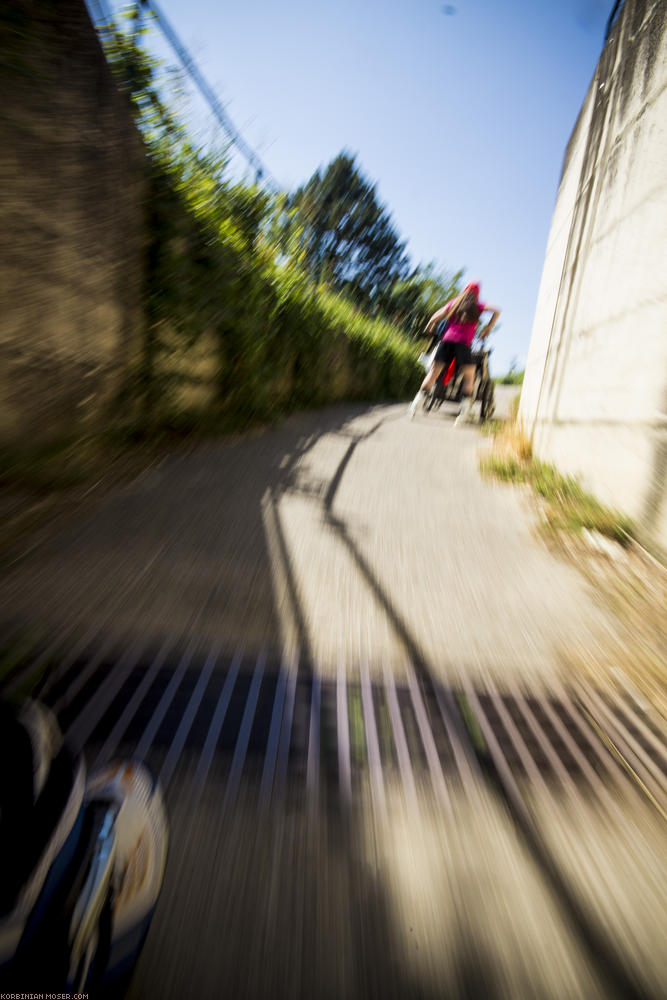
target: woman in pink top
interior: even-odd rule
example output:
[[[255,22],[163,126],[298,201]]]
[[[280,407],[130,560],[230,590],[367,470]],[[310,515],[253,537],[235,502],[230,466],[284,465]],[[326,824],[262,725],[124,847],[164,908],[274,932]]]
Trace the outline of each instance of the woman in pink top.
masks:
[[[456,421],[457,426],[466,419],[472,405],[472,395],[474,387],[475,367],[470,350],[479,319],[483,312],[490,311],[493,315],[481,334],[481,339],[486,339],[497,321],[501,310],[483,303],[479,299],[480,287],[478,283],[469,283],[461,294],[434,313],[426,325],[425,333],[432,334],[437,324],[445,319],[449,321],[444,336],[436,351],[430,369],[410,407],[409,414],[413,418],[420,402],[426,399],[427,395],[435,385],[439,377],[455,358],[457,367],[463,369],[463,397],[460,411]]]

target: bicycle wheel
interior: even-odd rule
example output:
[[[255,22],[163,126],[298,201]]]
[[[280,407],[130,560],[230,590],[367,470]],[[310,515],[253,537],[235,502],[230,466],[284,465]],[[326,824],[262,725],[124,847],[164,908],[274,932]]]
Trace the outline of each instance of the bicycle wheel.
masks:
[[[481,405],[481,421],[486,421],[491,420],[495,411],[495,391],[493,382],[489,381],[484,388]]]

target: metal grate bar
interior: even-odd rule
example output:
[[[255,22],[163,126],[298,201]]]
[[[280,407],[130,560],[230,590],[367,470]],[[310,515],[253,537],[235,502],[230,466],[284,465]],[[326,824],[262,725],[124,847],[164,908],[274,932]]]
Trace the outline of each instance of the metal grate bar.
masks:
[[[514,721],[511,717],[498,692],[488,679],[486,685],[488,694],[501,721],[516,750],[522,765],[528,776],[543,792],[547,791],[546,783]]]
[[[591,788],[604,803],[610,813],[620,819],[621,811],[616,802],[576,742],[558,714],[551,705],[547,696],[540,703],[551,723],[571,755],[588,781]],[[565,703],[561,703],[566,707]]]
[[[60,681],[64,679],[72,666],[93,643],[94,639],[102,634],[102,626],[92,624],[84,633],[79,640],[59,664],[57,669],[46,681],[40,694],[41,699],[47,700],[50,692],[54,690]],[[76,627],[70,631],[74,632]]]
[[[417,798],[414,777],[411,764],[409,751],[400,711],[393,674],[385,666],[384,673],[387,699],[400,771],[407,805],[413,809],[417,809]]]
[[[172,676],[166,689],[144,731],[135,752],[135,756],[141,761],[145,759],[165,715],[188,668],[194,649],[194,640],[188,647],[181,660],[177,669]]]
[[[621,789],[622,785],[622,774],[599,737],[587,722],[582,718],[580,710],[573,702],[570,696],[564,689],[559,689],[559,702],[567,712],[568,716],[574,723],[576,727],[594,752],[596,757],[615,786]]]
[[[645,716],[653,718],[653,723],[660,728],[664,727],[666,720],[665,716],[658,706],[648,702],[646,698],[634,685],[622,671],[614,672],[614,680],[622,686],[629,697]]]
[[[652,778],[663,792],[667,789],[667,780],[664,775],[628,731],[626,727],[596,694],[589,688],[577,681],[576,690],[579,698],[594,719],[598,713],[604,719],[611,729],[613,740],[619,744],[618,748],[640,775],[650,780]]]
[[[270,801],[275,772],[280,735],[284,709],[287,680],[287,675],[284,662],[282,663],[278,676],[267,745],[260,789],[260,799],[263,805],[267,806]]]
[[[85,668],[78,673],[64,694],[53,704],[53,710],[58,716],[76,696],[93,675],[107,655],[112,646],[112,640],[107,638],[96,653],[92,656]],[[78,654],[74,654],[69,659],[71,665],[76,659]],[[82,641],[76,649],[85,648],[86,644]]]
[[[165,792],[168,787],[196,715],[198,709],[218,659],[219,651],[219,644],[216,645],[208,656],[186,709],[181,720],[160,772],[159,779]]]
[[[94,696],[83,706],[75,720],[71,722],[67,732],[67,737],[77,752],[81,751],[109,706],[139,660],[145,646],[145,642],[133,649],[129,648],[123,655],[119,661],[97,689]]]
[[[283,796],[285,788],[291,740],[292,727],[299,659],[300,654],[296,652],[293,657],[290,667],[286,694],[285,707],[278,751],[278,757],[276,765],[276,777],[275,782],[277,794]]]
[[[317,671],[300,667],[299,653],[284,652],[274,688],[266,689],[266,653],[261,652],[239,691],[238,681],[244,655],[239,649],[232,659],[210,720],[198,722],[204,704],[208,720],[212,698],[206,698],[221,663],[219,645],[207,649],[205,662],[192,666],[197,644],[194,639],[168,671],[164,667],[172,647],[167,641],[149,662],[143,645],[123,645],[101,635],[97,650],[92,646],[98,633],[92,627],[79,640],[46,685],[73,749],[83,749],[92,739],[96,766],[104,764],[128,736],[130,725],[141,732],[135,755],[141,760],[155,750],[154,762],[162,760],[159,777],[165,789],[172,783],[186,746],[202,747],[190,793],[197,795],[203,790],[226,722],[232,744],[224,737],[231,759],[224,799],[231,800],[238,792],[251,752],[261,765],[260,802],[266,807],[284,789],[294,760],[303,761],[300,735],[297,755],[293,730],[297,703],[303,709],[305,781],[309,809],[315,810],[322,799],[323,765],[337,755],[338,794],[344,806],[353,803],[353,737],[359,724],[360,759],[375,807],[385,811],[389,800],[379,721],[387,724],[386,740],[397,763],[404,800],[410,809],[416,808],[427,768],[437,799],[451,811],[451,768],[470,802],[480,791],[481,768],[461,720],[452,690],[421,680],[418,669],[408,666],[405,682],[398,683],[386,662],[377,683],[371,680],[369,662],[360,659],[358,676],[361,696],[359,719],[350,716],[350,682],[345,661],[339,661],[335,683],[336,748],[329,747],[326,710],[328,691]],[[646,715],[621,693],[615,703],[579,680],[567,692],[561,683],[534,694],[515,681],[501,694],[488,676],[476,687],[463,675],[460,680],[496,772],[509,797],[528,817],[531,789],[552,796],[562,791],[577,801],[590,790],[611,815],[621,820],[615,792],[648,797],[664,813],[652,788],[667,789],[667,777],[661,769],[666,750],[658,729],[652,729]],[[61,636],[40,653],[42,659],[55,655]],[[163,673],[167,684],[155,685]],[[125,684],[131,692],[124,701]]]
[[[408,683],[412,702],[417,720],[421,739],[426,755],[432,782],[437,796],[451,810],[451,802],[437,750],[416,676],[412,666],[408,666]]]
[[[10,696],[18,691],[22,684],[39,671],[43,664],[47,663],[55,654],[58,649],[64,645],[67,639],[71,637],[75,627],[71,625],[66,628],[62,629],[56,638],[51,641],[34,660],[30,659],[19,667],[16,672],[12,672],[3,686],[5,694]],[[7,644],[10,648],[20,642],[21,626],[17,634],[12,635]],[[47,680],[45,677],[44,686]]]
[[[237,650],[234,655],[214,711],[192,783],[192,798],[194,804],[200,796],[206,781],[220,733],[223,726],[237,677],[242,655],[241,651]]]
[[[84,634],[74,646],[72,650],[65,656],[52,676],[47,682],[43,689],[42,694],[45,698],[49,692],[66,673],[87,647],[91,644],[93,639],[97,633],[96,626],[91,626]]]
[[[366,661],[362,660],[360,672],[361,676],[361,687],[362,707],[365,725],[366,738],[372,795],[379,808],[384,812],[386,805],[383,778],[379,745],[368,666]]]
[[[547,734],[533,712],[528,702],[516,685],[509,683],[508,689],[531,731],[558,777],[569,796],[577,801],[580,797],[580,793],[575,783],[554,748]]]
[[[321,680],[319,674],[315,673],[312,680],[311,701],[306,783],[310,798],[312,809],[316,807],[319,796],[320,733],[321,689]]]
[[[644,722],[636,712],[631,716],[631,725],[640,733],[643,738],[653,749],[658,757],[665,763],[667,763],[667,747]],[[608,713],[612,713],[617,722],[616,724],[624,730],[631,739],[636,747],[638,752],[641,751],[647,761],[652,761],[646,752],[628,731],[622,720],[619,716],[619,708],[611,706],[605,701],[602,702],[608,707]],[[620,711],[621,715],[630,713],[627,706],[620,706]],[[664,774],[661,770],[660,774],[664,779]]]
[[[94,767],[99,766],[109,760],[115,752],[125,731],[135,715],[144,697],[152,685],[165,660],[171,644],[170,640],[166,640],[148,669],[131,698],[124,709],[104,743],[96,758]]]
[[[527,810],[513,773],[499,744],[492,726],[479,700],[475,691],[465,678],[462,678],[464,691],[474,711],[488,749],[504,788],[517,811],[524,819],[528,818]]]
[[[265,665],[266,655],[262,650],[257,659],[237,739],[225,793],[225,803],[231,802],[236,797],[245,760]]]
[[[350,806],[352,794],[349,725],[347,691],[347,672],[345,663],[341,660],[338,665],[337,686],[337,736],[339,787],[342,801],[345,806]]]
[[[479,776],[479,767],[475,759],[466,750],[456,721],[457,715],[451,692],[444,691],[435,683],[434,690],[437,704],[454,757],[459,774],[465,789],[474,789],[476,781]]]

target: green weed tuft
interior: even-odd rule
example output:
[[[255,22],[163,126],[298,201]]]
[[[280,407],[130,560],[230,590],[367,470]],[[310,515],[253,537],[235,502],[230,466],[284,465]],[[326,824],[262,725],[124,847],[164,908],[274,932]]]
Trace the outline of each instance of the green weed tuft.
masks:
[[[584,529],[597,532],[625,545],[635,536],[636,530],[631,519],[617,510],[606,506],[585,490],[576,478],[562,475],[554,466],[534,458],[529,441],[523,433],[519,424],[515,422],[504,426],[495,437],[491,452],[481,458],[480,466],[483,472],[500,480],[513,483],[527,483],[541,500],[545,526],[549,531],[577,533]]]

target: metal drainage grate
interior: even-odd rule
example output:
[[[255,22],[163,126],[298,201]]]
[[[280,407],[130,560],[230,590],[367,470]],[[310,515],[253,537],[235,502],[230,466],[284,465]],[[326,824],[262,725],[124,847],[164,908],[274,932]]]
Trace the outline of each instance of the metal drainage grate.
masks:
[[[640,793],[662,812],[667,785],[667,750],[663,728],[629,696],[612,701],[580,682],[569,690],[528,694],[513,686],[500,693],[489,680],[481,689],[464,681],[460,690],[445,689],[411,667],[400,684],[388,669],[372,679],[366,663],[351,671],[342,663],[335,679],[323,679],[297,656],[270,662],[264,654],[252,658],[239,651],[230,657],[214,647],[202,653],[195,643],[180,649],[169,641],[154,649],[142,644],[126,646],[88,634],[65,653],[54,647],[22,648],[5,689],[10,694],[48,665],[37,694],[54,710],[73,748],[86,751],[90,764],[99,764],[122,752],[149,761],[167,789],[184,754],[194,763],[193,795],[200,794],[208,780],[224,781],[226,797],[233,797],[241,780],[258,780],[263,802],[290,785],[305,788],[311,803],[336,801],[348,806],[361,788],[369,785],[375,805],[384,809],[386,780],[400,781],[407,803],[416,803],[421,787],[431,788],[447,808],[452,786],[471,787],[480,765],[492,768],[506,795],[523,810],[528,787],[571,795],[595,795],[612,809],[616,791]]]
[[[525,803],[527,786],[552,794],[555,786],[570,797],[595,796],[615,813],[619,795],[642,794],[664,815],[667,786],[667,745],[663,728],[636,704],[618,696],[613,700],[600,694],[579,680],[568,690],[561,688],[557,694],[527,695],[515,687],[501,694],[490,681],[482,693],[467,685],[464,692],[485,741],[485,750],[506,793],[516,806]]]

